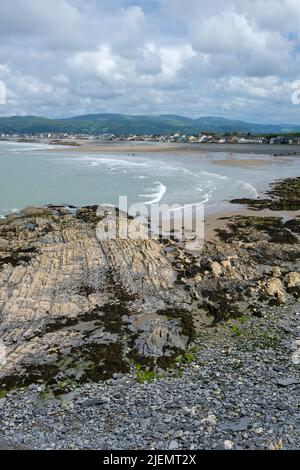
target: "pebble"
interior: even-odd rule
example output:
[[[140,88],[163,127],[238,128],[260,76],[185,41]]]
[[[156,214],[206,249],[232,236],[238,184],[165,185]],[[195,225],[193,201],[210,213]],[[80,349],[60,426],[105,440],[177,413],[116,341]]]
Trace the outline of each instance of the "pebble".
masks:
[[[178,442],[176,440],[172,440],[169,445],[168,449],[171,450],[175,450],[179,448]]]
[[[282,387],[288,387],[288,386],[300,384],[300,379],[298,379],[294,377],[290,377],[290,378],[283,379],[279,379],[277,382],[278,385]]]
[[[299,448],[300,417],[299,412],[299,369],[292,361],[286,344],[293,344],[299,331],[299,317],[293,305],[284,310],[279,308],[266,311],[264,317],[250,319],[246,326],[252,330],[245,345],[238,336],[233,338],[230,324],[217,325],[198,340],[198,351],[192,365],[186,367],[180,376],[165,373],[163,378],[142,385],[136,382],[132,376],[116,376],[114,380],[97,384],[81,384],[68,395],[68,400],[51,399],[47,400],[40,397],[39,386],[32,385],[27,389],[11,392],[1,399],[0,436],[0,448],[55,449],[97,449],[114,450],[149,449],[170,450],[185,449],[189,450],[242,449],[265,450],[281,439],[284,450]],[[287,331],[280,330],[285,339],[267,354],[265,349],[251,346],[251,338],[270,328],[274,328],[281,321],[288,325]]]

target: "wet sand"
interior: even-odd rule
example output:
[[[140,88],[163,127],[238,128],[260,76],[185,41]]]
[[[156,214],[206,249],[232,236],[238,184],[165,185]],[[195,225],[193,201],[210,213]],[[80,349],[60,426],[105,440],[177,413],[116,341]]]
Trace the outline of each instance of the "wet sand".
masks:
[[[256,159],[252,158],[254,159],[229,159],[217,160],[213,160],[212,164],[223,166],[232,166],[245,167],[249,167],[264,166],[264,165],[276,163],[274,160],[266,159]],[[277,158],[276,161],[278,161]]]
[[[170,152],[175,153],[180,152],[180,153],[184,150],[188,152],[193,150],[189,147],[184,149],[177,144],[166,144],[136,143],[132,144],[128,143],[114,143],[110,144],[94,143],[90,143],[78,141],[79,145],[78,147],[74,146],[70,146],[64,147],[64,151],[69,151],[73,153],[122,153],[132,154],[137,153],[164,153]],[[58,147],[49,149],[49,151],[55,152],[59,149],[59,145]]]
[[[242,207],[235,210],[206,215],[204,224],[205,228],[205,241],[217,241],[218,239],[216,232],[216,229],[224,229],[229,219],[236,216],[255,217],[281,217],[285,221],[292,219],[300,215],[300,211],[274,211],[268,210],[256,211],[250,210]]]
[[[247,154],[271,156],[277,155],[273,158],[280,158],[280,156],[300,157],[300,145],[272,145],[238,144],[210,144],[166,143],[136,142],[119,142],[105,143],[82,140],[75,141],[79,146],[69,146],[64,147],[64,151],[69,151],[73,153],[130,153],[174,153],[178,154],[191,153],[199,154],[204,153],[216,153],[218,152],[232,154]],[[49,149],[50,152],[57,152],[59,145],[54,148]]]
[[[176,223],[176,227],[183,230],[184,237],[193,241],[193,235],[195,232],[190,227],[197,226],[197,232],[199,237],[206,242],[208,241],[218,243],[219,239],[216,230],[221,229],[225,229],[230,219],[237,216],[250,217],[279,217],[286,221],[294,218],[300,215],[300,211],[275,211],[267,210],[257,211],[251,210],[242,207],[228,211],[221,211],[217,213],[204,215],[204,224],[202,233],[201,231],[201,224],[203,224],[202,219],[197,218],[197,225],[192,220],[193,219],[187,217],[184,224],[181,228],[181,224]],[[168,229],[170,221],[165,218],[160,226],[164,233],[168,233]]]
[[[188,216],[185,218],[183,223],[181,223],[181,216],[175,216],[175,225],[176,229],[173,233],[178,235],[178,233],[183,234],[184,238],[191,241],[191,245],[193,245],[193,236],[196,232],[191,227],[197,227],[197,235],[199,240],[219,243],[218,236],[216,230],[221,229],[225,229],[230,219],[237,216],[252,217],[279,217],[286,221],[300,215],[300,211],[286,212],[288,211],[272,211],[268,210],[256,211],[250,210],[246,208],[233,206],[235,209],[228,211],[221,211],[217,213],[204,215],[204,221],[199,214],[196,225],[195,220]],[[159,223],[160,230],[166,234],[170,232],[170,225],[172,229],[173,227],[169,219],[165,218]],[[196,248],[194,251],[198,251]]]

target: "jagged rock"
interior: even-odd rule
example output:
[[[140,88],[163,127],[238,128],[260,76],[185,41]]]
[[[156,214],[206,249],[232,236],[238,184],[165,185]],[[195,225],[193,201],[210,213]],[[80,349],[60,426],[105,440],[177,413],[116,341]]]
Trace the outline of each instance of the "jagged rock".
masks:
[[[263,292],[267,295],[271,297],[277,298],[280,303],[285,303],[285,293],[281,280],[278,278],[272,278],[266,281],[265,281],[261,284]]]
[[[221,261],[221,263],[224,269],[225,268],[226,270],[230,270],[232,268],[231,261],[232,260],[229,259]]]
[[[197,285],[202,284],[200,283],[204,280],[203,279],[202,275],[198,274],[197,274],[194,279],[195,284]]]
[[[210,268],[212,272],[215,277],[220,277],[222,273],[222,269],[221,265],[217,262],[211,262],[210,264]]]
[[[173,348],[184,350],[186,348],[189,337],[181,337],[178,333],[174,332],[174,333],[164,326],[158,325],[147,338],[146,343],[149,352],[155,355],[164,355],[164,351],[170,350],[171,352]]]
[[[281,269],[277,266],[276,266],[271,269],[272,276],[275,278],[281,278],[282,274],[282,273]]]
[[[290,288],[294,287],[300,284],[300,274],[297,272],[289,272],[285,277],[285,282],[287,287]]]

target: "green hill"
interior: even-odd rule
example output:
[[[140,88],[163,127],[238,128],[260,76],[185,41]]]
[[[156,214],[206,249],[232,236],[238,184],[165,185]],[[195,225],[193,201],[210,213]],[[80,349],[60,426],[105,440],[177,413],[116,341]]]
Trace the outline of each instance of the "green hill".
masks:
[[[0,133],[11,134],[16,133],[31,134],[55,132],[88,134],[93,135],[100,135],[104,133],[112,133],[116,135],[141,134],[153,134],[160,135],[169,134],[179,131],[186,134],[196,134],[202,132],[249,132],[257,134],[264,134],[268,133],[272,134],[296,132],[300,132],[300,125],[273,125],[248,123],[241,121],[228,119],[220,117],[202,117],[195,119],[174,115],[162,115],[158,116],[146,115],[137,116],[118,114],[92,114],[64,119],[48,119],[43,117],[33,116],[22,116],[4,117],[0,118]]]

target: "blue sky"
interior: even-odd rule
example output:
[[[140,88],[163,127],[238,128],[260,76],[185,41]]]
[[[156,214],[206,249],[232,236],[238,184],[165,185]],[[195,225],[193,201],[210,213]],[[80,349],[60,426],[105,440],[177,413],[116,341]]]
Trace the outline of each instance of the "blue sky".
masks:
[[[87,113],[116,112],[135,114],[178,114],[192,116],[217,115],[257,122],[300,123],[300,106],[292,105],[292,83],[300,78],[300,1],[295,0],[189,0],[10,0],[1,3],[0,54],[0,80],[5,82],[7,89],[7,104],[0,106],[0,115],[32,114],[61,117]]]

